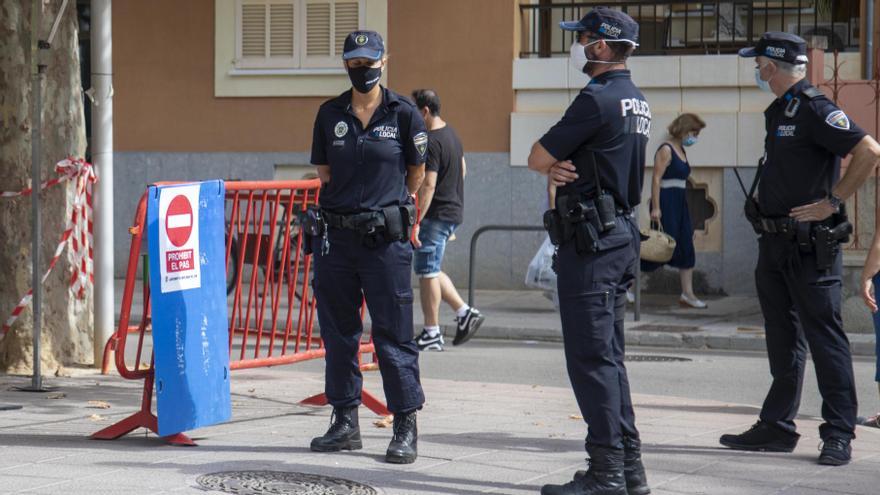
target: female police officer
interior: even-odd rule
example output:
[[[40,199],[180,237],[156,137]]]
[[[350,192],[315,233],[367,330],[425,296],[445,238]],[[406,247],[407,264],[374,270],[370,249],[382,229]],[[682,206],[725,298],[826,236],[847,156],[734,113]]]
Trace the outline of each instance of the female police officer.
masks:
[[[416,411],[422,407],[424,397],[419,378],[418,349],[413,339],[411,272],[412,250],[409,238],[415,213],[411,198],[422,182],[427,144],[426,126],[418,110],[407,100],[378,84],[387,61],[382,38],[372,30],[349,33],[344,44],[343,61],[354,88],[322,104],[315,120],[311,159],[322,181],[320,222],[325,228],[311,240],[316,262],[314,284],[321,334],[326,350],[325,393],[334,410],[328,432],[312,441],[310,450],[323,452],[362,448],[357,412],[361,400],[362,378],[357,357],[363,327],[358,310],[364,296],[372,321],[372,332],[389,409],[394,415],[394,435],[385,457],[391,463],[413,463],[417,455]]]

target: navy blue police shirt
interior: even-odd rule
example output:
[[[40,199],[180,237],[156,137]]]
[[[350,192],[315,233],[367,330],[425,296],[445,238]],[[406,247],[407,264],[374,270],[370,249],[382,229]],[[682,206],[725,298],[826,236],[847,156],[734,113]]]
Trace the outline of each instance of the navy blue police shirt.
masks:
[[[314,126],[311,159],[312,165],[329,165],[332,179],[321,189],[320,202],[322,208],[341,214],[377,211],[388,206],[404,204],[410,200],[406,184],[407,165],[422,165],[425,161],[428,144],[426,127],[421,115],[411,102],[382,86],[382,101],[375,111],[366,129],[351,108],[352,94],[350,90],[322,104],[317,114]]]
[[[792,208],[812,203],[828,197],[839,178],[841,157],[845,157],[866,134],[823,94],[814,88],[805,80],[801,80],[790,88],[783,96],[775,100],[765,111],[766,134],[765,143],[765,163],[761,174],[758,191],[758,201],[761,214],[771,217],[781,217],[788,216]]]
[[[562,119],[549,130],[538,142],[558,161],[570,160],[577,168],[578,179],[557,189],[557,195],[586,194],[592,197],[595,193],[595,175],[591,162],[590,153],[595,155],[602,189],[613,195],[618,206],[625,209],[631,209],[640,203],[647,142],[650,134],[651,116],[649,106],[643,95],[633,83],[628,70],[614,70],[602,74],[591,80],[570,105]]]

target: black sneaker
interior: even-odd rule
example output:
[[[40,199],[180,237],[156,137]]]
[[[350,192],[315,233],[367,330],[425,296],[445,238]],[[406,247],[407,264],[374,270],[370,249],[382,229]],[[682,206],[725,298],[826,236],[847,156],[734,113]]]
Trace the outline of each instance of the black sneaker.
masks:
[[[850,444],[851,440],[845,438],[832,436],[824,440],[821,446],[821,452],[818,460],[819,464],[835,466],[845,465],[849,463],[851,459],[851,453],[852,449]]]
[[[476,308],[469,308],[465,316],[463,317],[456,317],[457,328],[456,335],[453,341],[453,345],[456,346],[463,344],[470,340],[480,327],[485,318]]]
[[[425,328],[423,329],[416,341],[417,346],[419,347],[420,351],[443,351],[443,346],[445,342],[441,332],[432,337]]]
[[[720,443],[727,447],[738,450],[778,452],[791,452],[795,449],[800,435],[796,433],[788,433],[761,421],[757,421],[748,431],[737,435],[727,434],[720,436]]]

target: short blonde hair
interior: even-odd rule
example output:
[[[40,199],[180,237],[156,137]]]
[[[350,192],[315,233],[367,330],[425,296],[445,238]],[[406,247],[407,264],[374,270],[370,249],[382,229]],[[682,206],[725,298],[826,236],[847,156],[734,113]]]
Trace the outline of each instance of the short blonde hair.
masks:
[[[685,113],[680,115],[670,123],[667,129],[669,135],[677,139],[680,139],[684,137],[690,132],[695,131],[699,131],[706,127],[705,123],[698,115],[691,113]]]

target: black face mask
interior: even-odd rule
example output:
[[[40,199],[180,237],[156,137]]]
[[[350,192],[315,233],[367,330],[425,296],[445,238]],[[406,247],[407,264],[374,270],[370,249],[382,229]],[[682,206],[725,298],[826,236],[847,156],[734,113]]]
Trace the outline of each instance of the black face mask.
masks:
[[[359,66],[361,67],[349,68],[347,70],[354,89],[361,93],[367,93],[379,83],[382,73],[382,67],[377,67]]]

